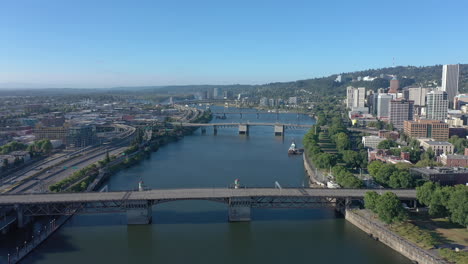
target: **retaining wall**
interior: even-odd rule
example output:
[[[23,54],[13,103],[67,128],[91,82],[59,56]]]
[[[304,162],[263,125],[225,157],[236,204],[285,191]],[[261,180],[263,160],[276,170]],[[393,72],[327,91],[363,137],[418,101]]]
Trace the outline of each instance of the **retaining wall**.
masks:
[[[423,264],[450,264],[438,256],[426,250],[421,248],[390,230],[385,226],[371,219],[366,218],[356,213],[351,210],[347,209],[345,215],[345,219],[363,231],[371,235],[375,239],[383,243],[416,263]]]

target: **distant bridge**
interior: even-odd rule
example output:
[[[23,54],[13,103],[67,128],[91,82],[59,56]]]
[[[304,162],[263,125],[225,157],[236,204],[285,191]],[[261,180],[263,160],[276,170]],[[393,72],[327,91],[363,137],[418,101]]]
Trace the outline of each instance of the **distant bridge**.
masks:
[[[171,124],[186,127],[202,127],[202,133],[207,132],[203,128],[209,127],[213,127],[215,135],[217,133],[217,129],[225,127],[238,127],[239,134],[248,134],[250,126],[270,126],[274,127],[274,135],[284,135],[285,129],[292,129],[311,128],[312,125],[303,124],[285,123],[249,123],[251,122],[245,123],[179,123],[175,122]]]
[[[285,188],[281,189],[269,188],[242,188],[238,189],[226,188],[201,188],[199,189],[159,189],[140,191],[130,191],[75,193],[22,194],[0,195],[0,207],[13,208],[17,209],[19,222],[25,216],[60,215],[68,215],[76,212],[85,213],[126,212],[128,224],[148,224],[151,220],[151,209],[153,205],[172,201],[191,200],[205,200],[229,204],[229,221],[250,221],[250,208],[295,208],[346,207],[354,200],[362,200],[367,191],[385,192],[389,191],[394,193],[402,200],[416,200],[416,190],[404,189],[326,189],[304,188]]]

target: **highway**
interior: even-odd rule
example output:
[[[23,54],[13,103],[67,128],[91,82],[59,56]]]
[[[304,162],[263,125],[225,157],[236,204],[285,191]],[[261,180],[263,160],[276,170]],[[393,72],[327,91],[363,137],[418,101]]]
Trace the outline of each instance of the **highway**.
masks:
[[[123,131],[116,137],[120,140],[111,146],[104,145],[89,147],[70,153],[63,153],[57,154],[16,173],[4,180],[0,189],[0,193],[43,192],[48,190],[48,186],[68,177],[75,171],[105,158],[106,153],[108,150],[110,155],[118,155],[124,151],[129,145],[131,137],[136,129],[131,126],[121,125],[116,126]]]

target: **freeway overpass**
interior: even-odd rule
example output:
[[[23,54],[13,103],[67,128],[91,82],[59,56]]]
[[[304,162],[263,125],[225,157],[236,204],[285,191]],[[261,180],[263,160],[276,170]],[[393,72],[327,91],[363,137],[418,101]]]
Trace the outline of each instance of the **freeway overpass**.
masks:
[[[57,215],[67,215],[77,213],[126,212],[128,224],[148,224],[151,219],[151,209],[153,205],[172,201],[191,200],[204,200],[223,203],[229,205],[229,221],[250,221],[250,208],[307,208],[328,207],[332,206],[344,208],[354,200],[362,200],[367,191],[373,191],[384,192],[389,191],[394,193],[402,200],[416,201],[416,189],[329,189],[303,188],[242,188],[238,189],[228,188],[201,188],[199,189],[157,189],[141,191],[128,191],[106,192],[30,194],[12,194],[0,195],[0,207],[13,208],[17,210],[19,220],[26,216]]]

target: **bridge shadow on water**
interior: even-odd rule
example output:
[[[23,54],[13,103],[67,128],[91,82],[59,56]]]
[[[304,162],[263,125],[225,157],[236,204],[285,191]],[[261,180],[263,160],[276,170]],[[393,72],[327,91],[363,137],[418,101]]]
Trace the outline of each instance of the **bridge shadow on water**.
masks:
[[[40,245],[21,261],[20,263],[47,263],[47,255],[59,253],[76,252],[81,249],[73,245],[72,240],[73,240],[72,236],[63,233],[59,231],[55,233]],[[67,262],[65,258],[63,263]]]

